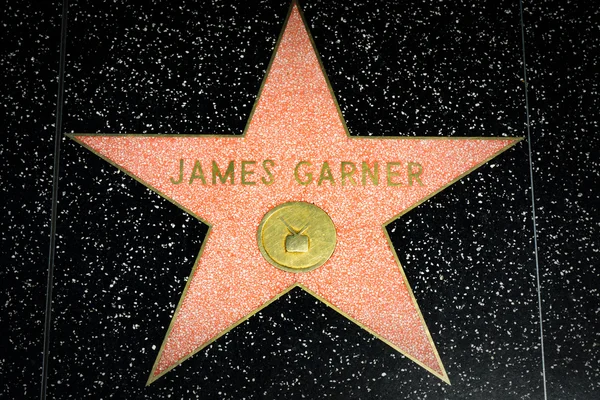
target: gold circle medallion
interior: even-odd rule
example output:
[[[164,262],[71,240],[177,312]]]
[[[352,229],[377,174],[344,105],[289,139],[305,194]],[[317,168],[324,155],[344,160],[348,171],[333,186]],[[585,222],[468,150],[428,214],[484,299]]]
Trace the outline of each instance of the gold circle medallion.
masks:
[[[336,231],[333,222],[327,213],[320,208],[312,204],[304,202],[286,202],[272,209],[264,216],[258,228],[257,238],[259,248],[264,258],[277,268],[290,272],[304,272],[312,270],[324,264],[332,255],[336,246]]]

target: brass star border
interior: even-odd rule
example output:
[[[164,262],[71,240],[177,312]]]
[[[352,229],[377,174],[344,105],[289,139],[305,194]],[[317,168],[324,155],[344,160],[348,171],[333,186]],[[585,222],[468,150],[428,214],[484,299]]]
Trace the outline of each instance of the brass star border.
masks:
[[[381,137],[354,137],[350,135],[299,4],[294,0],[291,4],[250,117],[242,135],[170,135],[72,134],[68,136],[182,209],[207,224],[209,228],[147,382],[148,385],[295,287],[300,287],[445,382],[450,382],[386,229],[388,224],[519,142],[523,138]],[[303,202],[316,205],[331,217],[340,240],[331,258],[314,270],[298,273],[277,269],[263,258],[256,243],[257,228],[263,216],[278,206],[290,202]],[[334,177],[332,164],[340,166],[341,177]],[[241,175],[233,175],[236,167],[241,169]],[[240,255],[233,247],[243,249]]]

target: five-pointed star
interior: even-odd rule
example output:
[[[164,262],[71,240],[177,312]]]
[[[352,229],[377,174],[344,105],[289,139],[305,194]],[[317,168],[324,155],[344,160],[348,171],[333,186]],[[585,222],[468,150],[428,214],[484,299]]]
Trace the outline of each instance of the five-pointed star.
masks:
[[[158,193],[208,224],[210,228],[148,380],[152,382],[295,286],[301,287],[446,382],[448,378],[385,229],[385,225],[516,143],[515,138],[370,138],[350,137],[298,6],[294,1],[275,50],[266,78],[243,136],[90,135],[74,134],[74,139]],[[323,265],[309,272],[297,273],[277,269],[263,258],[257,244],[257,229],[264,215],[278,205],[292,201],[301,201],[317,205],[331,217],[337,232],[337,245],[331,258]],[[311,161],[314,175],[319,175],[319,167],[327,160],[334,176],[342,162],[381,164],[379,184],[375,185],[370,175],[364,183],[358,174],[353,185],[349,180],[343,186],[338,177],[301,186],[293,173],[299,161]],[[400,186],[387,185],[386,162],[419,163],[423,169],[418,181]],[[210,182],[212,161],[222,169],[234,161],[234,183]],[[256,173],[245,176],[247,182],[256,182],[242,186],[239,171],[243,160],[257,162],[245,165]],[[262,181],[258,173],[264,160],[271,160],[267,166],[273,175]],[[194,167],[196,159],[204,167],[202,180]],[[178,175],[181,166],[186,171],[183,181]],[[391,176],[400,183],[402,176]]]

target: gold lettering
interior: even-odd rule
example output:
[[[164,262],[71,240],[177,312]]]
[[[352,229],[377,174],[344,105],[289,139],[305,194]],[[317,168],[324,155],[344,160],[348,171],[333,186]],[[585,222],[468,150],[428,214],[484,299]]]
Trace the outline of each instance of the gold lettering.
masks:
[[[214,160],[212,162],[212,184],[215,185],[218,176],[221,183],[225,184],[228,178],[230,180],[230,184],[233,185],[234,183],[234,161],[230,161],[224,175],[221,172],[218,166]]]
[[[267,174],[268,176],[268,180],[263,177],[261,177],[261,179],[262,183],[266,185],[270,185],[274,182],[274,178],[272,173],[269,168],[268,165],[272,166],[271,167],[275,165],[275,162],[272,160],[264,160],[262,164],[264,170]]]
[[[424,186],[420,178],[420,177],[423,172],[423,167],[421,164],[414,162],[409,162],[408,165],[408,184],[409,186],[413,186],[413,180],[417,182],[418,182],[419,186]],[[416,172],[413,168],[414,167],[418,167],[417,168]]]
[[[396,167],[401,166],[401,162],[389,162],[386,164],[387,180],[387,185],[390,186],[402,186],[402,183],[393,181],[393,178],[396,177],[400,176],[400,173],[392,170],[392,167]]]
[[[246,167],[248,166],[252,166],[256,164],[256,161],[250,161],[242,160],[241,165],[241,181],[242,185],[254,185],[257,183],[254,181],[245,180],[248,175],[253,175],[255,171],[251,170],[247,170]]]
[[[347,177],[352,186],[356,186],[356,182],[353,175],[356,173],[356,165],[352,162],[342,161],[341,164],[341,174],[342,186],[345,186],[346,181],[345,183]],[[349,170],[345,167],[350,167]]]
[[[191,185],[195,179],[200,179],[203,185],[206,185],[206,181],[205,178],[200,161],[199,160],[195,160],[194,166],[192,170],[192,172],[190,176],[189,183]]]
[[[368,165],[367,162],[363,161],[362,164],[362,185],[366,187],[367,176],[367,174],[370,178],[373,185],[377,186],[379,181],[379,173],[378,162],[374,162],[373,165],[373,170],[370,170]]]
[[[179,164],[179,177],[177,181],[175,180],[171,177],[170,178],[171,183],[176,185],[181,184],[183,180],[183,176],[184,160],[182,159],[180,159]]]
[[[302,185],[307,185],[313,182],[313,176],[311,172],[308,172],[305,174],[306,180],[301,180],[298,173],[300,166],[305,165],[309,167],[312,166],[311,162],[307,161],[301,161],[296,164],[294,171],[294,176],[297,182]]]
[[[324,180],[329,180],[331,185],[335,185],[335,181],[332,175],[331,170],[327,161],[324,161],[322,166],[320,172],[319,178],[317,184],[321,185]]]

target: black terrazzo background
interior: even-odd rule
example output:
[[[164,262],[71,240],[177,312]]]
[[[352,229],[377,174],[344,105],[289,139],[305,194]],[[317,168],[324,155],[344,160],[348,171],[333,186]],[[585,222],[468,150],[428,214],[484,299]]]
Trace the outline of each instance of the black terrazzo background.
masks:
[[[294,290],[150,386],[145,383],[206,231],[202,224],[69,139],[62,140],[60,195],[48,398],[187,399],[302,398],[369,399],[544,399],[527,148],[525,141],[388,226],[390,234],[453,385],[448,386],[301,290]],[[352,135],[483,136],[526,136],[519,2],[443,2],[302,2],[303,9]],[[142,133],[242,133],[289,5],[287,1],[189,3],[184,6],[170,2],[88,2],[70,3],[63,132]],[[592,3],[544,2],[525,5],[539,253],[542,283],[548,399],[591,399],[600,397],[598,267],[598,122],[598,10]],[[2,327],[5,339],[0,360],[1,398],[38,398],[40,380],[51,187],[52,146],[61,4],[38,3],[7,8],[2,18],[4,33],[2,106],[8,118],[0,152],[4,158],[1,189],[4,198],[2,218]]]
[[[0,143],[0,197],[1,201],[0,224],[0,399],[36,398],[39,394],[41,372],[49,241],[51,201],[56,99],[60,35],[60,5],[54,2],[31,4],[27,2],[5,2],[0,15],[0,33],[2,45],[0,51],[0,68],[2,75],[0,82],[0,110],[2,123]]]
[[[532,135],[535,152],[534,170],[538,224],[539,255],[542,268],[543,301],[547,375],[550,398],[576,398],[591,399],[600,398],[600,185],[600,23],[600,10],[594,1],[576,2],[546,1],[541,3],[532,2],[527,8],[526,19],[530,73],[530,93],[533,116]]]

